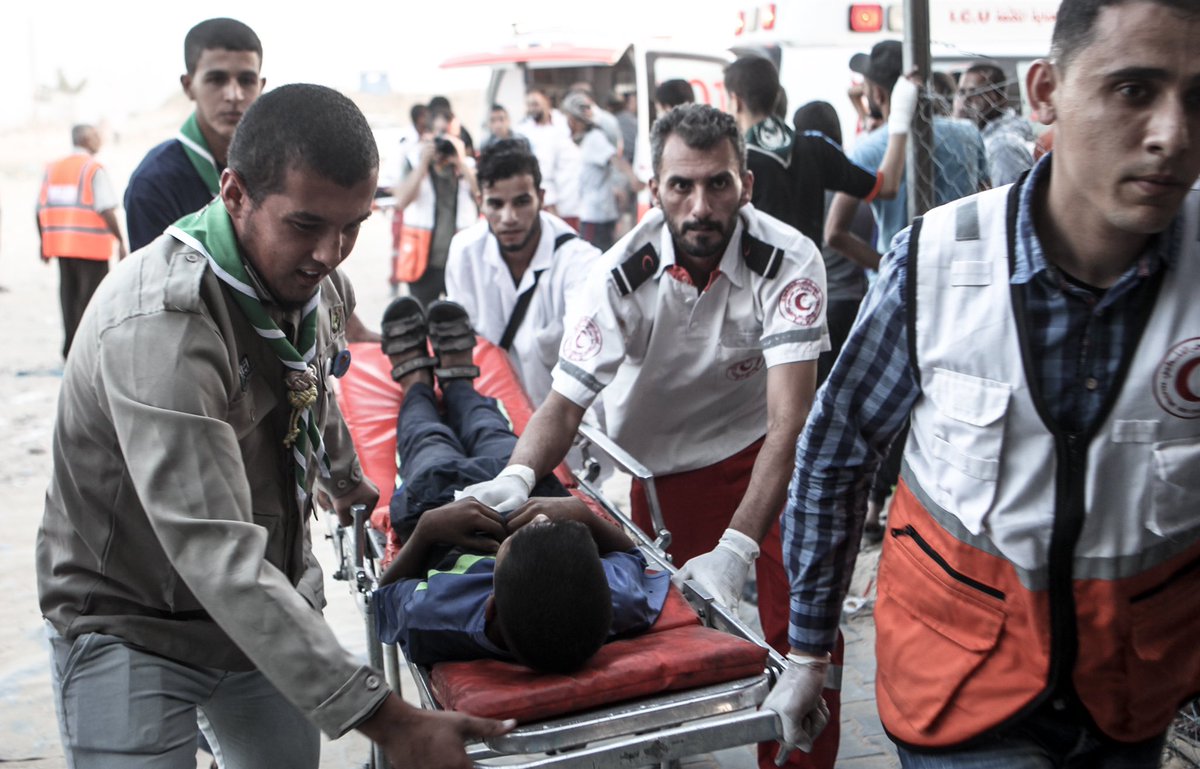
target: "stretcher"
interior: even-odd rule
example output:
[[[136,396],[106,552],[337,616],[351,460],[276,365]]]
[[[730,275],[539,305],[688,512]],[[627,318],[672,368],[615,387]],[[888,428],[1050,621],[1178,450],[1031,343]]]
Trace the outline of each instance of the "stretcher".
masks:
[[[539,674],[521,666],[497,660],[440,663],[430,667],[408,664],[422,706],[519,721],[516,730],[466,747],[476,765],[605,769],[664,764],[687,756],[781,738],[779,716],[758,708],[783,669],[784,660],[735,615],[713,601],[698,584],[686,583],[682,591],[672,588],[661,616],[646,634],[606,644],[582,671],[570,676]],[[390,364],[376,344],[351,344],[353,365],[338,384],[338,400],[366,474],[382,492],[376,510],[356,509],[351,527],[340,527],[335,516],[326,516],[339,568],[334,577],[348,581],[364,620],[370,664],[385,671],[389,684],[399,693],[401,663],[398,647],[381,645],[376,629],[374,600],[378,577],[401,545],[390,528],[387,503],[396,484],[395,427],[403,392],[390,378]],[[562,482],[597,513],[619,522],[633,538],[654,570],[675,571],[664,549],[671,539],[658,506],[651,473],[596,428],[581,427],[582,467],[573,472],[564,465],[555,470]],[[518,435],[533,412],[505,352],[481,339],[473,354],[483,373],[475,383],[479,392],[497,399]],[[654,529],[652,537],[641,531],[593,485],[600,469],[590,450],[593,445],[645,485]],[[383,769],[388,765],[376,748],[369,767]]]

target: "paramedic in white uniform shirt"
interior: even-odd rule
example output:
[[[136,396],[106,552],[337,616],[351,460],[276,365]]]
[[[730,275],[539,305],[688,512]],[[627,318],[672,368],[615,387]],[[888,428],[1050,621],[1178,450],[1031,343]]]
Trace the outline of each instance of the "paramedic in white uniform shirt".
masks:
[[[602,391],[608,434],[653,472],[672,541],[670,550],[684,577],[697,580],[725,605],[736,609],[750,565],[758,558],[759,609],[768,643],[787,653],[788,582],[781,561],[778,528],[797,438],[812,403],[817,358],[829,345],[825,322],[824,267],[819,251],[807,237],[750,206],[753,178],[746,170],[744,141],[733,118],[707,105],[691,104],[672,110],[654,124],[652,135],[654,209],[603,257],[570,307],[551,392],[521,436],[508,467],[496,478],[463,491],[504,512],[524,502],[535,481],[563,459],[586,409]],[[830,767],[836,755],[837,730],[830,728],[812,756],[803,756],[799,765]],[[644,497],[636,488],[633,497],[635,519],[649,531]],[[760,751],[760,764],[770,766],[774,745]],[[807,724],[806,734],[818,732],[820,724]],[[788,741],[809,747],[805,738]]]
[[[447,297],[465,307],[477,334],[506,349],[534,405],[542,403],[551,390],[551,371],[557,361],[568,294],[579,289],[601,252],[580,238],[562,219],[541,210],[543,202],[542,179],[538,161],[523,138],[499,140],[481,154],[476,169],[484,220],[456,234],[450,244],[446,273]]]

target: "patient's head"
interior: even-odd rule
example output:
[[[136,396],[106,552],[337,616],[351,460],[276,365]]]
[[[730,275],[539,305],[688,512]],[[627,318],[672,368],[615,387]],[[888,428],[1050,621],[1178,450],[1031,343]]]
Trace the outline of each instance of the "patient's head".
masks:
[[[538,671],[564,673],[578,669],[597,651],[607,638],[612,622],[612,611],[610,590],[596,545],[587,526],[574,520],[527,524],[504,541],[498,554],[494,577],[495,621],[510,653],[521,663]]]

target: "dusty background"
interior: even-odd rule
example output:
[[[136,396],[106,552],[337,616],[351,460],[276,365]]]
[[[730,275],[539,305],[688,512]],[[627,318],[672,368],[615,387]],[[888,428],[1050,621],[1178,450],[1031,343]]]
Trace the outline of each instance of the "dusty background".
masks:
[[[64,768],[51,696],[47,650],[36,595],[33,548],[50,467],[50,439],[62,368],[57,266],[40,262],[34,211],[44,163],[70,152],[69,123],[55,122],[0,133],[0,315],[7,324],[7,351],[0,359],[0,499],[4,499],[0,546],[0,762],[11,767]],[[389,299],[390,214],[380,212],[367,222],[345,269],[357,287],[360,317],[374,329]],[[105,143],[98,158],[106,165],[120,196],[129,175],[150,147],[174,134],[191,108],[181,97],[115,135],[110,127],[102,127]],[[392,162],[395,142],[406,122],[411,99],[366,97],[358,101],[377,130],[385,163]],[[346,584],[328,580],[330,547],[322,540],[316,547],[325,560],[330,604],[327,615],[350,649],[362,652],[365,642]],[[321,766],[348,767],[363,762],[367,742],[353,734],[325,747]],[[449,94],[465,121],[477,136],[477,94]]]

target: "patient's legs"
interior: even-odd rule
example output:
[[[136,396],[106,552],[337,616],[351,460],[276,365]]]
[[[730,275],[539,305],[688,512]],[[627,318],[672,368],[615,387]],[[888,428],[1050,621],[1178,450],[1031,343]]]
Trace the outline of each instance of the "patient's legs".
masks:
[[[446,422],[458,437],[467,457],[495,459],[507,464],[517,440],[505,416],[501,414],[494,399],[478,394],[470,380],[456,379],[443,382],[443,400]]]
[[[423,383],[412,383],[406,390],[397,421],[397,450],[400,472],[404,478],[415,480],[434,467],[458,462],[469,455],[457,436],[454,429],[443,422],[438,410],[434,391],[431,385]]]

